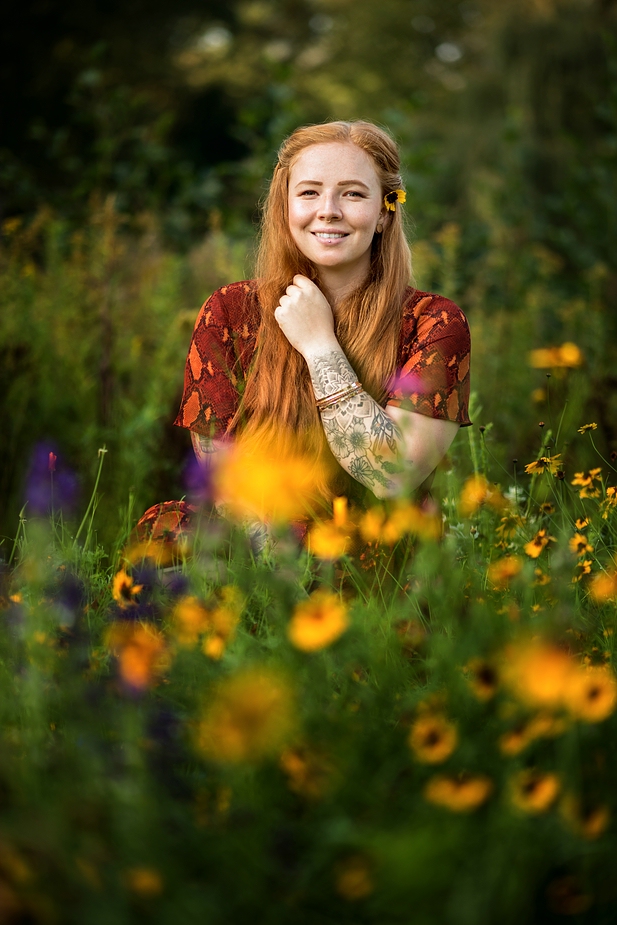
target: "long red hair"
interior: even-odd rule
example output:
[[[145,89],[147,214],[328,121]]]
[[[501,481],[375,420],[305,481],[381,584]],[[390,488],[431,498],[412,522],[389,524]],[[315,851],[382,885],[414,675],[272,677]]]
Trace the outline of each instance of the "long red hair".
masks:
[[[262,443],[280,447],[288,436],[300,451],[320,459],[331,458],[316,406],[307,366],[302,355],[292,347],[280,329],[274,315],[280,299],[296,274],[305,275],[319,284],[315,269],[293,241],[288,223],[288,186],[291,167],[302,150],[311,145],[333,142],[344,142],[356,145],[370,156],[381,182],[383,195],[402,187],[399,152],[396,143],[383,129],[366,121],[338,122],[300,127],[282,143],[264,206],[256,266],[261,317],[255,357],[232,429]],[[405,291],[411,280],[411,255],[404,232],[401,209],[397,208],[373,240],[369,273],[360,286],[336,306],[335,335],[367,393],[380,403],[386,399],[388,381],[395,371]]]

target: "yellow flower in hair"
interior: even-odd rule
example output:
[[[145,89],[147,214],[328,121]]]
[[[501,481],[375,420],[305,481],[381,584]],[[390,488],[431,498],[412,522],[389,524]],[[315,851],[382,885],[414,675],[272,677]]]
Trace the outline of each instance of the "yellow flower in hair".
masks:
[[[396,211],[396,203],[398,202],[402,204],[406,202],[406,195],[405,191],[401,189],[397,189],[388,193],[384,196],[384,205],[387,210]]]

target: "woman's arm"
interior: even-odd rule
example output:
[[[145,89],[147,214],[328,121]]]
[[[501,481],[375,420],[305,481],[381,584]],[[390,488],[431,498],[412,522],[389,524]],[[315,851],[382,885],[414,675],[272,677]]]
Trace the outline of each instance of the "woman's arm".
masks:
[[[395,407],[384,409],[365,392],[361,392],[326,408],[321,413],[324,430],[333,453],[342,467],[358,481],[370,488],[377,497],[388,497],[398,494],[404,486],[413,489],[422,483],[445,454],[458,429],[458,424],[448,421],[441,421]],[[276,311],[277,321],[290,342],[305,357],[317,401],[357,382],[357,378],[335,336],[332,312],[323,294],[310,280],[297,275]]]

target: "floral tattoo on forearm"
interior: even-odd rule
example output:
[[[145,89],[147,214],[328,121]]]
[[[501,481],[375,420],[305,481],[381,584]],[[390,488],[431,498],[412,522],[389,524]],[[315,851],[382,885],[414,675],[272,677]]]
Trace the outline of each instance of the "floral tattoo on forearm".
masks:
[[[379,404],[364,391],[321,411],[322,423],[330,448],[342,467],[355,479],[377,493],[380,486],[388,491],[396,489],[396,483],[393,478],[403,470],[400,449],[401,434],[400,430]],[[307,362],[316,399],[324,398],[357,381],[357,377],[342,350],[334,350],[322,355],[310,357]]]

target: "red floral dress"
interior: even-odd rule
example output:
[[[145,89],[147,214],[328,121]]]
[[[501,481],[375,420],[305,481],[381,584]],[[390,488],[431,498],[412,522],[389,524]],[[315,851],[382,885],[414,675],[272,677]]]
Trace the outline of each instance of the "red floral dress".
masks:
[[[255,351],[260,315],[256,281],[250,280],[230,284],[214,292],[202,307],[196,321],[186,362],[182,400],[175,424],[205,436],[218,437],[227,435],[239,402],[239,383],[246,378]],[[464,426],[470,425],[468,410],[470,386],[470,334],[466,318],[458,306],[443,296],[424,292],[408,287],[403,308],[396,374],[388,385],[386,404],[398,406],[438,419],[452,421]],[[141,536],[159,534],[162,521],[168,527],[177,520],[180,529],[188,523],[190,509],[184,502],[168,502],[151,507],[139,521],[138,532]]]

